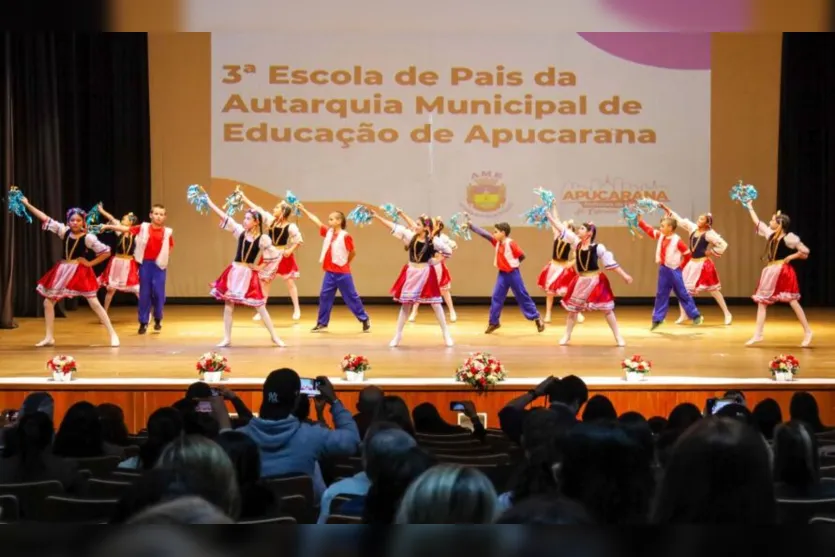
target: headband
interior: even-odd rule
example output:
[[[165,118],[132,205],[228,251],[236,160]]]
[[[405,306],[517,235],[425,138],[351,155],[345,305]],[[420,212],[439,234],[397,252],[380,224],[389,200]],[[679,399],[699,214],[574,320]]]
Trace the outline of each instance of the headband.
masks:
[[[81,220],[86,220],[87,212],[82,209],[77,207],[73,207],[66,212],[65,219],[68,222],[73,215],[78,215],[83,219]]]

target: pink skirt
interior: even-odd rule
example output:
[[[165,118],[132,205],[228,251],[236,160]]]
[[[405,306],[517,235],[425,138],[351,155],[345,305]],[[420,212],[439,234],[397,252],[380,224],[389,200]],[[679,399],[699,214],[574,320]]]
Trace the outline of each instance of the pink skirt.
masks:
[[[139,266],[135,259],[131,256],[116,255],[111,257],[105,270],[98,280],[100,286],[112,290],[129,293],[138,294],[139,290]]]
[[[439,285],[441,291],[449,291],[451,288],[451,276],[448,269],[442,260],[441,262],[433,266],[434,270],[435,270]]]
[[[37,290],[40,295],[51,300],[59,300],[81,296],[85,298],[95,298],[99,288],[99,283],[92,268],[80,265],[74,261],[59,261],[39,280]]]
[[[265,299],[257,272],[247,265],[238,263],[233,263],[227,267],[216,281],[211,284],[211,295],[221,301],[252,307],[261,307],[265,305]]]
[[[751,297],[756,303],[760,304],[771,305],[777,303],[787,303],[800,299],[799,286],[795,271],[790,264],[783,263],[769,264],[762,270],[755,294]]]
[[[714,264],[712,260],[708,258],[702,258],[700,259],[691,259],[685,266],[682,272],[683,281],[688,292],[692,294],[703,292],[709,292],[721,290],[721,284]]]
[[[608,278],[601,272],[596,274],[590,274],[576,275],[569,286],[560,304],[568,311],[574,313],[593,311],[610,311],[614,309],[615,299]]]
[[[438,304],[442,303],[441,291],[437,273],[432,266],[425,264],[416,265],[408,264],[402,268],[401,272],[391,290],[394,300],[403,304]]]
[[[567,263],[563,264],[560,262],[551,261],[542,270],[538,278],[537,283],[540,288],[547,293],[557,296],[564,296],[569,286],[577,274],[574,266]]]
[[[294,253],[287,256],[281,256],[266,263],[265,267],[259,272],[259,279],[265,282],[271,282],[277,276],[283,279],[298,279],[300,276],[299,270]]]

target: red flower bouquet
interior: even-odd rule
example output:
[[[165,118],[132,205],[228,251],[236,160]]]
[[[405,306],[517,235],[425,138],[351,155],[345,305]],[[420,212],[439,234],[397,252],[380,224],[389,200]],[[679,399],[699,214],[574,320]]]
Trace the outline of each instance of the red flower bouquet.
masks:
[[[772,360],[769,367],[773,378],[777,381],[791,381],[796,373],[797,374],[799,370],[799,361],[792,355],[783,355],[781,354]]]
[[[346,380],[351,381],[360,381],[364,380],[364,372],[372,368],[367,358],[361,355],[351,354],[346,354],[341,362],[341,368],[345,375]]]
[[[625,374],[626,380],[631,381],[644,381],[650,373],[652,368],[652,362],[644,359],[639,355],[635,355],[630,358],[623,360],[621,364],[622,370]]]
[[[229,366],[227,358],[215,352],[206,352],[198,360],[196,364],[196,368],[201,377],[205,381],[220,381],[225,373],[231,373],[231,367]]]
[[[46,364],[47,370],[51,372],[55,381],[70,381],[74,373],[77,372],[78,368],[76,361],[72,356],[63,355],[59,355],[48,360]]]
[[[485,352],[476,352],[471,354],[456,371],[454,376],[456,381],[461,382],[468,383],[478,391],[485,392],[499,383],[505,380],[507,376],[506,370],[500,361],[489,353]]]

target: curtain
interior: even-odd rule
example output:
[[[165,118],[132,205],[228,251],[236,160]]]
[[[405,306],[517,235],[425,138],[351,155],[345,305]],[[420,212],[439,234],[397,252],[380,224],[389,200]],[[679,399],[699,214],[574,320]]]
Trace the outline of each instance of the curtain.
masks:
[[[6,187],[16,184],[35,206],[57,219],[62,219],[67,208],[77,206],[88,210],[100,200],[115,217],[132,210],[140,217],[148,212],[150,203],[150,152],[148,100],[147,41],[145,33],[45,33],[39,34],[5,33],[2,42],[3,80],[1,85],[3,146],[0,156],[0,170]],[[42,301],[34,289],[36,281],[60,256],[60,242],[55,236],[43,232],[38,225],[10,215],[4,208],[0,221],[0,327],[13,327],[13,316],[42,316]],[[59,305],[59,315],[77,305],[77,301]],[[101,239],[112,245],[115,239],[107,233]]]
[[[778,208],[792,219],[791,228],[811,250],[810,259],[795,264],[801,286],[802,304],[813,306],[835,306],[835,228],[831,222],[835,211],[835,33],[784,33],[783,47],[778,169]],[[766,218],[766,208],[762,208],[761,218]]]

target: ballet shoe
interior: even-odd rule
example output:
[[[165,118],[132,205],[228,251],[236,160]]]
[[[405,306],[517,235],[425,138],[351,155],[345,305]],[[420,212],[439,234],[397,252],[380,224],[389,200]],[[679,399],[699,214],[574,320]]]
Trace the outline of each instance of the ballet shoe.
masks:
[[[569,344],[570,340],[570,337],[565,336],[560,340],[559,344],[562,346],[565,346]]]
[[[402,338],[400,335],[396,335],[389,344],[389,347],[394,348],[399,346],[402,340]]]
[[[585,320],[585,318],[583,314],[582,313],[578,313],[577,318],[577,323],[583,323]]]
[[[733,316],[730,314],[726,314],[724,320],[724,324],[725,326],[729,326],[731,325],[733,321]]]
[[[286,347],[286,344],[278,337],[274,337],[271,339],[274,344],[280,347]]]
[[[616,343],[618,347],[624,347],[626,346],[626,342],[624,338],[622,336],[618,336],[617,338],[616,336]]]
[[[35,347],[45,347],[54,346],[55,342],[54,338],[46,338],[36,344]]]
[[[686,315],[681,315],[675,322],[676,325],[680,325],[686,322],[688,319]]]
[[[293,314],[292,315],[292,320],[295,321],[299,321],[301,317],[301,315],[300,310],[295,310]]]
[[[748,340],[745,344],[747,346],[751,346],[755,344],[759,343],[763,341],[763,337],[759,337],[755,336]]]
[[[256,313],[253,317],[253,321],[261,321],[261,319],[262,319],[260,314]]]
[[[224,339],[215,346],[221,348],[225,347],[229,347],[231,344],[231,340],[229,339]]]
[[[457,320],[457,315],[455,311],[450,311],[449,317],[449,321],[454,324]]]
[[[111,336],[110,345],[112,347],[119,347],[120,345],[120,340],[118,336],[117,335],[113,335]]]
[[[444,340],[445,346],[448,347],[452,347],[454,346],[454,342],[451,336],[449,335],[445,335]]]
[[[811,343],[813,335],[811,331],[810,331],[804,335],[804,338],[801,344],[801,347],[808,347]]]
[[[552,319],[550,314],[546,314],[544,318],[543,317],[543,322],[546,324],[550,324]]]

